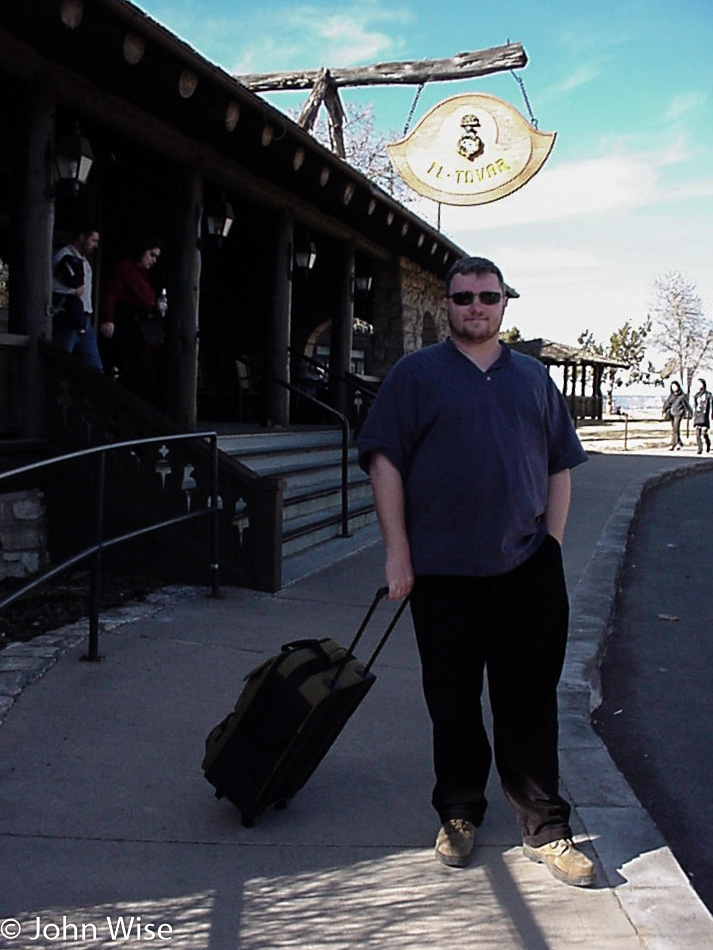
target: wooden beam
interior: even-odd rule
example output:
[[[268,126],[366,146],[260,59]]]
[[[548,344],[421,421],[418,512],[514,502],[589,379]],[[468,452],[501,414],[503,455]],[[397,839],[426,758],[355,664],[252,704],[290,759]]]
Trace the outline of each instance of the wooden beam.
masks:
[[[471,52],[464,52],[447,59],[394,62],[351,68],[329,68],[330,81],[337,87],[359,85],[418,84],[425,82],[458,80],[526,66],[527,56],[520,43],[510,43],[502,46]],[[324,70],[311,71],[236,75],[236,79],[249,89],[255,92],[311,89],[315,84]]]
[[[321,69],[318,74],[307,101],[297,121],[300,126],[308,132],[312,129],[318,113],[321,104],[325,97],[330,80],[329,70]]]
[[[343,131],[345,113],[336,87],[329,84],[325,93],[324,101],[328,116],[332,149],[340,158],[345,159],[346,155]]]

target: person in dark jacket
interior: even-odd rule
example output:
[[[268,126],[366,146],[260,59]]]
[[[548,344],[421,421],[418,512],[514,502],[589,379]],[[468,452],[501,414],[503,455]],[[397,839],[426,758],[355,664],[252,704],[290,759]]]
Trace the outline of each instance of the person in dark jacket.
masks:
[[[671,422],[672,428],[671,444],[668,451],[680,450],[683,445],[680,433],[681,423],[684,417],[688,419],[692,418],[693,412],[688,399],[681,386],[677,381],[673,381],[670,388],[670,392],[663,406],[663,417]]]
[[[711,443],[709,433],[713,395],[708,391],[705,379],[699,378],[700,387],[693,400],[693,421],[696,432],[697,454],[702,454],[704,441],[707,453],[711,451]]]
[[[159,386],[158,381],[159,351],[163,339],[153,340],[147,339],[146,328],[162,329],[162,321],[157,311],[156,291],[149,278],[149,272],[161,255],[164,243],[154,235],[145,232],[139,236],[130,255],[116,264],[108,279],[104,290],[100,331],[106,339],[112,341],[112,358],[117,368],[120,381],[139,395],[158,405]]]

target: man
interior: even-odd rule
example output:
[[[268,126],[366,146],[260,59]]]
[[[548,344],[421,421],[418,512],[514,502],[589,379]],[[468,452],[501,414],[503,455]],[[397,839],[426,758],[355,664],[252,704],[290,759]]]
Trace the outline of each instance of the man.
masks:
[[[500,268],[485,258],[466,258],[456,263],[446,278],[446,302],[451,338],[406,356],[389,372],[359,438],[360,462],[371,475],[377,513],[386,548],[386,578],[392,600],[409,596],[421,661],[424,691],[432,723],[436,781],[432,801],[443,824],[436,840],[436,857],[448,866],[463,867],[471,861],[475,829],[482,823],[487,803],[484,792],[493,754],[482,721],[481,696],[486,667],[493,718],[495,759],[505,794],[516,814],[526,857],[546,864],[553,875],[571,885],[586,886],[596,879],[593,863],[573,846],[568,803],[559,795],[557,687],[564,659],[569,611],[560,549],[570,502],[570,468],[586,460],[561,395],[540,362],[510,350],[498,337],[508,298]]]
[[[55,253],[52,263],[53,275],[53,343],[67,352],[73,353],[94,369],[103,372],[103,364],[98,350],[96,334],[91,319],[93,311],[92,292],[92,269],[88,258],[99,245],[99,232],[91,226],[83,226],[72,238],[68,244]]]

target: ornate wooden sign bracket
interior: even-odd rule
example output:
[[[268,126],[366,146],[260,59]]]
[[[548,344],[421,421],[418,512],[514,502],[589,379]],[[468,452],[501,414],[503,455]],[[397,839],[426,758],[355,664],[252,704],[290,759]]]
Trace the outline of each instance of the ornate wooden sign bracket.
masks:
[[[324,103],[328,116],[333,151],[341,157],[345,157],[343,130],[344,112],[338,91],[340,87],[353,86],[403,84],[419,85],[429,82],[459,80],[524,67],[528,58],[520,43],[509,43],[502,46],[471,52],[464,52],[447,59],[424,60],[383,63],[362,67],[295,72],[282,72],[240,75],[236,77],[248,89],[257,92],[312,89],[297,123],[308,131],[312,129],[320,107]]]

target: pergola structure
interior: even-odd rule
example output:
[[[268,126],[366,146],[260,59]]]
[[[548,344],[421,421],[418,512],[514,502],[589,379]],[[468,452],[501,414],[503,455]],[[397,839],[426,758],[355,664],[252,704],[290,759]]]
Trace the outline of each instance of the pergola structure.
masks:
[[[607,368],[628,368],[627,363],[596,355],[585,350],[539,338],[511,343],[511,347],[519,352],[532,356],[548,367],[563,367],[563,382],[562,391],[572,417],[576,419],[601,419],[603,412],[603,398],[601,390],[603,375]],[[588,383],[591,388],[587,393]]]

